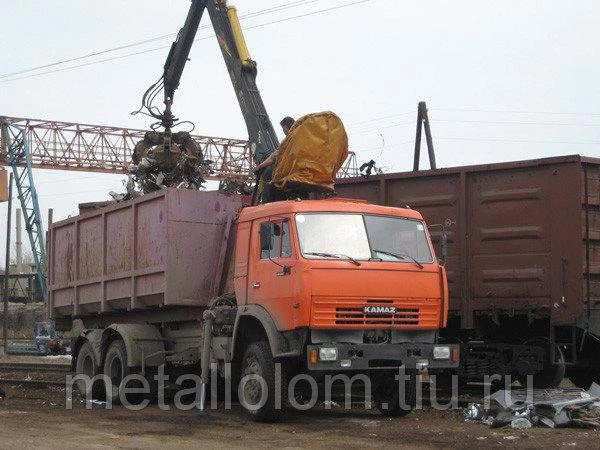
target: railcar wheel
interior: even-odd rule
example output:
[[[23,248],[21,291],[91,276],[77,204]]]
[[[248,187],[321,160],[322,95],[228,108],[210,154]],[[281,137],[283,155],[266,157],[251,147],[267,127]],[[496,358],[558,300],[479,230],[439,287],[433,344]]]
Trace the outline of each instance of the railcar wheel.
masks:
[[[545,354],[545,359],[544,368],[539,372],[533,374],[533,387],[544,389],[554,388],[560,385],[565,376],[566,368],[563,352],[556,344],[555,349],[556,362],[551,361],[551,343],[549,339],[541,337],[537,337],[529,340],[524,343],[524,345],[538,346],[544,348]],[[522,385],[526,386],[527,380],[527,376],[521,376],[519,379]]]

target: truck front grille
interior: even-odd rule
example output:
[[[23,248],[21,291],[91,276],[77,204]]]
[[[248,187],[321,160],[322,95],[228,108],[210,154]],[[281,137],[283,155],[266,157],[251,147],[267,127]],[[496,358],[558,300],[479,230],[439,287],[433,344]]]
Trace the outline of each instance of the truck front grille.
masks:
[[[364,325],[370,325],[377,324],[390,326],[399,325],[419,325],[419,308],[398,308],[395,314],[391,315],[365,315],[362,308],[356,308],[338,307],[336,310],[336,316],[335,325],[353,325],[357,324]]]
[[[441,312],[441,299],[399,299],[378,301],[369,299],[327,298],[313,298],[312,326],[316,328],[387,328],[402,329],[435,328],[439,327]],[[363,306],[377,304],[396,307],[395,314],[365,314]]]

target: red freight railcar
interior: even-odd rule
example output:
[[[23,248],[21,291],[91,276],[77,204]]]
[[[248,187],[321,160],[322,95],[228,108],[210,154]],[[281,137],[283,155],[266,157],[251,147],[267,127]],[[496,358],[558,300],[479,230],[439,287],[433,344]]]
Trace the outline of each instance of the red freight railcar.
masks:
[[[470,380],[494,373],[521,377],[532,373],[537,386],[554,386],[567,374],[577,385],[587,385],[600,377],[600,191],[600,159],[575,156],[390,174],[362,178],[339,180],[336,187],[340,196],[364,199],[388,206],[409,206],[421,212],[438,241],[442,233],[447,235],[447,269],[451,298],[449,327],[443,332],[446,339],[463,343],[461,376]]]

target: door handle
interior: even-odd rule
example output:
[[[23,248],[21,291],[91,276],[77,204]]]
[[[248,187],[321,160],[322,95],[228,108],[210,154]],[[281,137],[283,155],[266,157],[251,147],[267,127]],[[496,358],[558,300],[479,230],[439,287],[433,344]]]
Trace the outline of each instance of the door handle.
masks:
[[[260,282],[256,282],[258,283],[254,283],[251,287],[255,289],[260,288]]]

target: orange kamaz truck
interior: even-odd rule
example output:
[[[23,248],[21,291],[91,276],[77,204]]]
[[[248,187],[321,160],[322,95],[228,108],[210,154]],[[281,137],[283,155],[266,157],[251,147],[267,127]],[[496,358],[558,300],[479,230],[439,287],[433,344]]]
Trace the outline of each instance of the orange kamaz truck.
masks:
[[[296,401],[297,374],[313,378],[317,384],[326,375],[361,374],[369,378],[375,403],[385,415],[403,415],[413,407],[418,370],[455,368],[459,362],[458,346],[435,344],[439,330],[447,321],[448,290],[444,268],[436,259],[426,224],[417,211],[339,199],[284,201],[242,208],[242,196],[169,188],[51,224],[49,232],[49,310],[59,329],[70,329],[77,318],[84,324],[72,345],[74,370],[78,375],[104,376],[104,385],[82,383],[83,391],[115,395],[124,389],[128,375],[137,374],[151,381],[159,370],[174,377],[183,373],[199,375],[205,387],[211,367],[238,393],[240,402],[256,420],[269,420],[281,416],[278,409]],[[399,382],[394,378],[402,366],[408,375]]]

